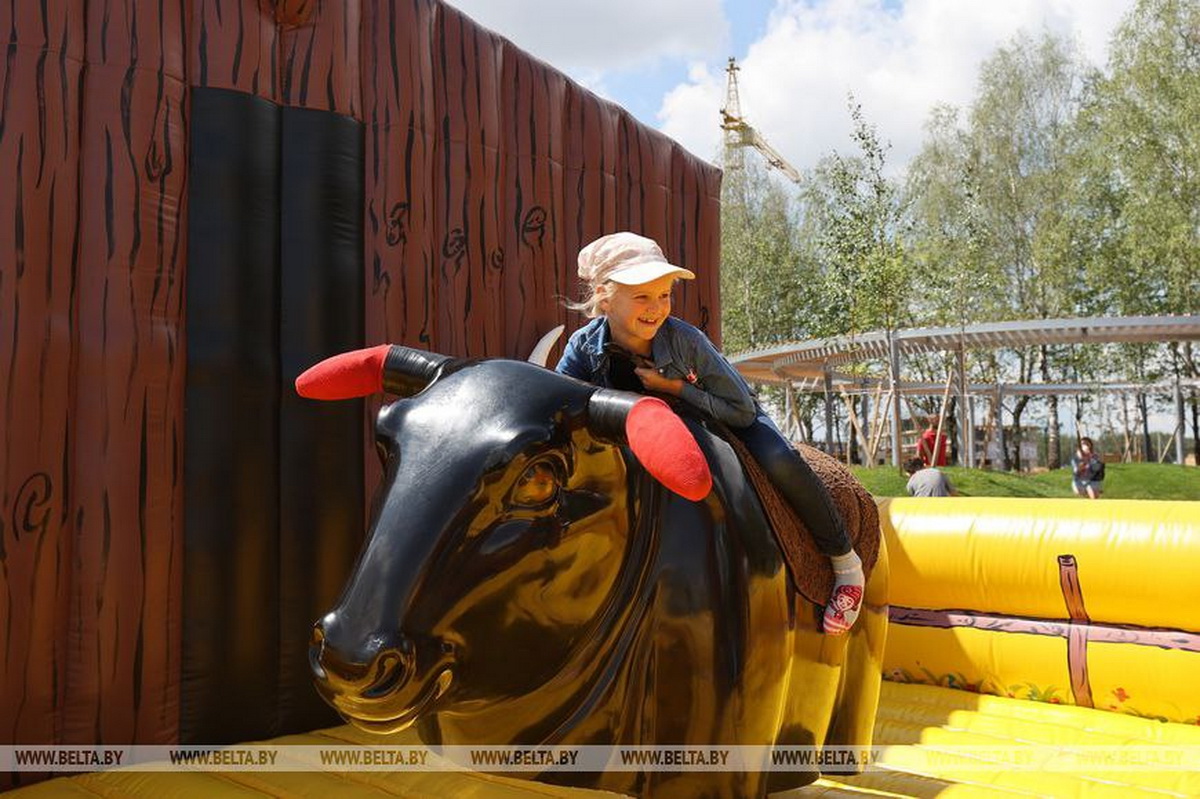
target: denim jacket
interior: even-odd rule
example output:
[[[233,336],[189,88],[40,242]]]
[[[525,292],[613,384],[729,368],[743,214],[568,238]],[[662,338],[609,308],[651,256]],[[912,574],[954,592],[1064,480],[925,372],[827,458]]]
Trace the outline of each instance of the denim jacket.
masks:
[[[654,366],[664,377],[684,380],[681,399],[708,415],[734,428],[744,428],[753,423],[759,413],[755,395],[742,377],[716,349],[704,333],[686,322],[670,316],[663,323],[652,341],[652,358]],[[611,339],[607,318],[600,316],[572,334],[556,367],[557,372],[604,387],[609,387],[609,355],[604,349]]]

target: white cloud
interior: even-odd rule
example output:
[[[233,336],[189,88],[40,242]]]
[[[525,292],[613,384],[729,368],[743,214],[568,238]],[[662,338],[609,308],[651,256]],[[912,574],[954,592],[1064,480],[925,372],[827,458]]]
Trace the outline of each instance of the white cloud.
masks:
[[[781,0],[772,12],[765,35],[753,44],[740,63],[739,82],[743,115],[797,167],[804,169],[832,150],[853,152],[846,96],[852,90],[867,118],[893,146],[888,160],[895,168],[904,165],[920,148],[923,125],[932,106],[942,101],[963,107],[973,99],[980,63],[1021,30],[1036,35],[1044,29],[1074,37],[1083,55],[1096,66],[1102,64],[1109,36],[1118,21],[1133,6],[1133,0],[912,0],[891,9],[878,0]],[[724,73],[711,66],[693,67],[687,81],[666,93],[659,114],[662,129],[699,155],[710,158],[721,142],[716,116],[724,95]]]
[[[590,86],[601,83],[605,73],[643,67],[660,59],[707,57],[724,47],[728,34],[728,25],[718,0],[547,0],[452,0],[451,4],[478,22],[508,38],[519,46]]]
[[[712,71],[702,61],[690,65],[687,82],[672,89],[663,99],[659,117],[661,130],[669,136],[682,143],[695,154],[707,160],[717,160],[721,141],[719,126],[720,117],[719,113],[725,93],[725,73]]]

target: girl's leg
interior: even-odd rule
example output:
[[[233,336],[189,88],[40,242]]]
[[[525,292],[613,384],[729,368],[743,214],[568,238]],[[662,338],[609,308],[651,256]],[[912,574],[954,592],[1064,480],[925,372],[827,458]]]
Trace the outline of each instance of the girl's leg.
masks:
[[[851,542],[845,530],[844,523],[825,487],[812,471],[801,455],[789,444],[768,417],[760,414],[749,427],[734,431],[744,443],[813,536],[819,551],[828,556],[842,555],[851,551]]]
[[[750,427],[735,431],[812,534],[819,550],[830,557],[834,572],[834,588],[824,612],[823,629],[827,634],[840,634],[848,631],[860,612],[865,582],[861,561],[853,549],[842,519],[826,489],[797,451],[792,447],[769,419],[760,414]]]

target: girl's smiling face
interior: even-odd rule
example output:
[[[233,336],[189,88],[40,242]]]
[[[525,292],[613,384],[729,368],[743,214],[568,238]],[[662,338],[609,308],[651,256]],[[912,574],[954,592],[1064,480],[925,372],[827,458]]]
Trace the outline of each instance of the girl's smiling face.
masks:
[[[632,286],[614,283],[609,285],[609,295],[600,302],[600,309],[608,318],[611,333],[615,342],[629,351],[642,355],[651,355],[653,338],[671,312],[671,290],[676,278],[671,274],[648,283]]]

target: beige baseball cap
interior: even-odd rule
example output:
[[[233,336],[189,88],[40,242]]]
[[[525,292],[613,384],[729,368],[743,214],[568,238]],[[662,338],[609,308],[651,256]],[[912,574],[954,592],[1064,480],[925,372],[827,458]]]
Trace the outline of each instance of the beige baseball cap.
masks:
[[[590,243],[581,250],[578,257],[578,273],[580,278],[593,286],[609,281],[625,285],[641,285],[668,275],[674,275],[681,279],[694,279],[696,275],[692,271],[669,263],[658,244],[651,239],[626,231],[603,236]]]

